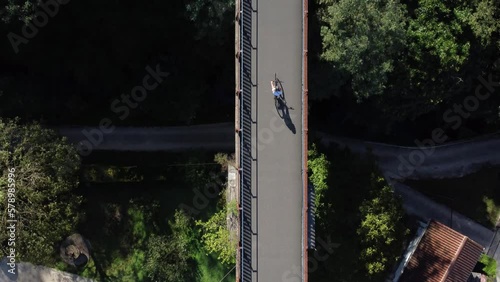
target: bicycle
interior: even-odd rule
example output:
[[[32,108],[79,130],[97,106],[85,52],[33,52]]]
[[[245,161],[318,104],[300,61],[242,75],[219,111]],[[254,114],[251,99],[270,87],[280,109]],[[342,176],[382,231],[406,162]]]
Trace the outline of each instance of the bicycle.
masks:
[[[280,100],[284,101],[284,92],[281,80],[279,80],[276,73],[275,74],[275,78],[272,82],[271,80],[271,86],[276,106],[279,107]]]
[[[271,81],[271,85],[274,98],[275,102],[275,106],[278,113],[280,117],[282,117],[288,114],[288,109],[293,110],[295,109],[293,108],[288,106],[285,97],[283,85],[282,86],[282,81],[278,78],[276,73],[275,72],[275,77],[273,81]]]

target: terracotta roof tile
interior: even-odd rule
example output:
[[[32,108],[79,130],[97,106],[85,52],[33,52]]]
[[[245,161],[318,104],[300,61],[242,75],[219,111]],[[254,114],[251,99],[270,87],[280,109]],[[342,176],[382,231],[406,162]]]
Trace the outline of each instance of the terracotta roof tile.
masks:
[[[478,260],[484,248],[465,236],[446,226],[438,222],[431,220],[420,242],[405,268],[399,282],[466,282]]]

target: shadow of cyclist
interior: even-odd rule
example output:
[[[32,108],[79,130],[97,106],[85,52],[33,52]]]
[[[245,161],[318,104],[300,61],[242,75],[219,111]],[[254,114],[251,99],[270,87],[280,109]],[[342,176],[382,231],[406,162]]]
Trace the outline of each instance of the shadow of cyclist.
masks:
[[[285,104],[284,116],[284,120],[285,124],[293,134],[296,134],[296,129],[291,119],[289,112],[289,106],[288,108]]]
[[[277,110],[280,117],[284,120],[285,124],[288,128],[293,134],[296,134],[296,129],[291,119],[289,110],[292,109],[293,111],[293,108],[286,105],[286,102],[281,99],[278,99],[278,105]]]

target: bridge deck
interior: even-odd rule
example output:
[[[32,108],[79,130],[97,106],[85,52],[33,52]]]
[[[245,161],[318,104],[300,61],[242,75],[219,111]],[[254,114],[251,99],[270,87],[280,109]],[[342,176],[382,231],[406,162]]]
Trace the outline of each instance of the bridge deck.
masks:
[[[255,271],[252,280],[261,282],[274,281],[302,281],[302,226],[303,191],[302,172],[302,61],[303,47],[302,36],[303,0],[254,0],[252,5],[256,11],[253,15],[252,24],[252,45],[257,48],[252,52],[252,81],[256,82],[252,95],[252,112],[254,123],[252,130],[253,154],[256,159],[252,168],[252,194],[257,197],[252,201],[252,230],[257,233],[252,239],[252,267]],[[294,109],[286,110],[284,106],[279,110],[276,109],[269,82],[274,78],[275,72],[283,82],[284,92],[287,104]]]

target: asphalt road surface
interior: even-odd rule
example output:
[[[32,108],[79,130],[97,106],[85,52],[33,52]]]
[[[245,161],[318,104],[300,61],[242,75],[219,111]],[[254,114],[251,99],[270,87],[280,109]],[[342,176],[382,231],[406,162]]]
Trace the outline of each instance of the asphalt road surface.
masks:
[[[316,137],[320,137],[324,144],[336,144],[342,147],[348,147],[353,152],[362,154],[367,152],[369,148],[377,160],[379,168],[389,177],[400,180],[407,179],[425,179],[458,178],[475,172],[486,166],[493,166],[500,165],[500,150],[498,150],[500,143],[500,138],[499,133],[492,134],[479,137],[469,140],[439,144],[432,147],[406,147],[334,136],[330,136],[326,134],[318,133]],[[430,141],[424,142],[416,142],[416,144],[421,143],[425,145],[432,144]]]
[[[75,127],[55,128],[60,134],[67,137],[70,142],[75,143],[83,155],[99,150],[120,151],[175,151],[195,149],[202,149],[226,151],[234,151],[234,123],[220,123],[214,124],[190,126],[168,127],[116,127],[111,131],[105,128],[95,127]]]
[[[303,203],[302,170],[302,119],[301,112],[302,90],[302,0],[255,0],[257,13],[253,16],[253,45],[258,48],[253,54],[252,70],[253,78],[257,83],[252,96],[254,113],[257,121],[253,129],[256,163],[253,167],[253,194],[258,196],[253,202],[252,229],[257,232],[253,242],[253,268],[256,272],[253,277],[253,281],[265,282],[274,281],[301,281],[302,245],[302,207]],[[277,110],[269,82],[274,79],[275,73],[283,82],[283,88],[287,105],[294,108],[289,110],[282,104]]]

